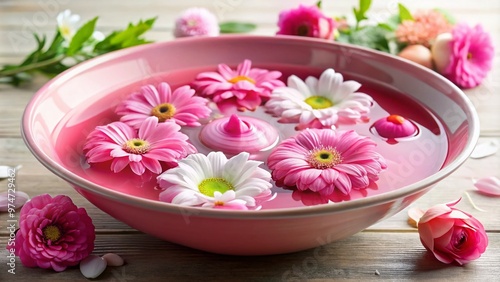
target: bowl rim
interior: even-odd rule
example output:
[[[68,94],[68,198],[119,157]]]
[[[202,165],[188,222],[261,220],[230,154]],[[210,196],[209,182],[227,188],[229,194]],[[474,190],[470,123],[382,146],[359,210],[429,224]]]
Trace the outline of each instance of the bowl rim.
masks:
[[[393,201],[402,200],[406,197],[427,189],[453,172],[467,160],[479,138],[479,120],[476,110],[472,103],[462,90],[448,80],[433,71],[407,60],[382,52],[360,46],[314,38],[281,35],[277,36],[253,35],[222,35],[215,37],[199,37],[183,38],[167,41],[147,44],[111,52],[86,61],[63,72],[46,83],[36,92],[27,105],[22,116],[21,135],[28,148],[38,161],[56,175],[66,181],[75,188],[82,189],[115,201],[151,210],[170,213],[217,218],[258,219],[310,216],[340,212],[387,203]],[[93,68],[103,63],[115,60],[125,56],[146,51],[150,49],[166,47],[180,42],[192,44],[201,44],[212,41],[233,41],[236,40],[248,40],[250,44],[260,41],[270,41],[295,44],[336,45],[381,57],[388,63],[409,64],[413,71],[437,78],[461,98],[463,109],[470,121],[469,125],[470,133],[465,144],[465,148],[454,160],[434,174],[409,185],[390,191],[364,198],[330,204],[264,210],[244,211],[222,210],[183,206],[144,198],[109,189],[103,186],[98,185],[82,177],[76,175],[53,159],[48,157],[38,145],[30,131],[32,118],[37,104],[44,99],[51,87],[58,85],[85,71]]]

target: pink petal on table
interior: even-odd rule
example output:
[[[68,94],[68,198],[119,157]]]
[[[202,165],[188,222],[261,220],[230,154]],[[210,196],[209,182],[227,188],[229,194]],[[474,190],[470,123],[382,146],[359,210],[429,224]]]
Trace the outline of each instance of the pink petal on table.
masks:
[[[477,144],[470,156],[471,158],[476,159],[487,157],[495,154],[498,150],[498,143],[494,141],[488,141],[490,142],[486,142],[478,144]]]
[[[480,192],[489,195],[500,196],[500,179],[496,178],[498,177],[489,177],[478,179],[480,180],[475,181],[474,185],[479,191]]]
[[[25,193],[20,191],[12,192],[7,191],[5,192],[0,193],[0,212],[4,212],[8,211],[9,208],[19,209],[20,208],[29,200],[29,196]]]
[[[102,256],[102,258],[106,261],[108,266],[121,266],[124,264],[124,260],[118,255],[114,253],[108,253]]]
[[[87,278],[95,278],[102,274],[106,268],[107,264],[107,262],[105,259],[95,255],[89,255],[89,256],[80,262],[80,270],[83,275]]]
[[[425,211],[419,208],[417,208],[413,207],[415,208],[410,208],[408,211],[408,219],[407,221],[409,225],[415,228],[419,227],[418,226],[418,222],[425,212]]]

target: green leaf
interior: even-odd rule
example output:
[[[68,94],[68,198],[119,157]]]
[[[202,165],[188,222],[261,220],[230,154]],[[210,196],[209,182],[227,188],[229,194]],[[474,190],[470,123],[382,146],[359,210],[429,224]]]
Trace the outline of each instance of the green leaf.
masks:
[[[322,1],[320,0],[316,2],[316,6],[320,9],[322,8]]]
[[[453,15],[446,10],[444,9],[438,8],[434,9],[434,10],[440,13],[444,16],[448,23],[453,24],[457,23],[456,22],[456,20]]]
[[[384,28],[377,26],[368,26],[359,30],[353,31],[349,36],[348,34],[347,42],[353,44],[362,46],[381,51],[386,52],[390,52],[389,39],[388,39],[392,33]]]
[[[151,18],[144,21],[140,20],[136,25],[130,23],[126,29],[122,30],[114,31],[109,35],[102,41],[95,45],[94,51],[98,53],[104,53],[116,50],[138,45],[147,43],[151,42],[139,37],[147,31],[151,29],[156,19],[157,18]]]
[[[403,4],[399,3],[398,4],[399,14],[400,20],[401,22],[407,20],[412,21],[414,20],[413,17],[409,11]]]
[[[363,20],[367,19],[366,13],[370,8],[372,0],[360,0],[359,3],[359,9],[353,8],[353,12],[355,16],[357,24],[356,23],[356,27],[359,27],[359,23]]]
[[[237,22],[232,21],[230,22],[219,23],[220,31],[222,33],[247,33],[253,31],[256,27],[256,25],[251,23]]]
[[[78,52],[83,46],[86,41],[91,37],[94,31],[96,22],[98,18],[99,17],[95,17],[95,18],[89,21],[85,24],[76,32],[71,41],[67,51],[67,56],[71,56]]]

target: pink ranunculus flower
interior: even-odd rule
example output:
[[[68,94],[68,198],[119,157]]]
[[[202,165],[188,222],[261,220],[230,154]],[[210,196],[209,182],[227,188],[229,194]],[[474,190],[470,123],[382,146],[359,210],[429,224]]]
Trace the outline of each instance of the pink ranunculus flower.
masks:
[[[293,35],[329,39],[334,39],[335,22],[332,18],[325,15],[323,13],[317,6],[308,6],[300,5],[298,8],[282,11],[279,16],[278,25],[279,29],[277,33],[279,35]]]
[[[15,253],[20,259],[23,265],[27,267],[31,267],[50,268],[58,272],[63,271],[68,267],[76,265],[82,260],[89,256],[94,249],[95,229],[91,219],[84,208],[78,208],[69,197],[62,195],[52,197],[46,193],[33,198],[23,206],[20,213],[19,228],[15,237],[15,246],[7,247],[8,251],[13,251],[9,248],[15,248]]]
[[[442,74],[458,86],[464,88],[471,88],[480,84],[491,69],[495,52],[491,37],[486,31],[484,31],[481,25],[476,25],[475,27],[471,27],[466,24],[459,24],[452,30],[452,38],[449,44],[451,51],[450,60],[449,64]]]
[[[274,89],[285,85],[280,79],[282,72],[256,68],[252,68],[252,62],[249,60],[245,60],[234,70],[224,64],[218,64],[218,72],[203,72],[198,75],[192,85],[199,91],[200,95],[210,98],[215,102],[220,110],[227,113],[234,112],[234,110],[244,111],[245,110],[254,110],[268,99]]]
[[[460,200],[452,203],[437,205],[428,209],[418,221],[418,230],[421,241],[425,248],[432,252],[435,257],[440,261],[448,264],[454,261],[461,265],[465,264],[480,257],[485,250],[488,244],[488,238],[482,224],[476,219],[470,215],[454,207]]]
[[[175,22],[174,32],[174,36],[177,38],[181,37],[204,36],[218,36],[220,32],[219,24],[215,15],[208,10],[204,8],[199,8],[196,7],[185,10]]]

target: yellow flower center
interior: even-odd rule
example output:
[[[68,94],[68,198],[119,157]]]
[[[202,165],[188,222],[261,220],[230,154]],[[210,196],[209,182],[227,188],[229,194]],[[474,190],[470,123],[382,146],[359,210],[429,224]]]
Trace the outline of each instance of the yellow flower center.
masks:
[[[399,125],[403,124],[405,120],[402,116],[396,115],[391,115],[387,117],[386,120],[394,124],[399,124]]]
[[[240,81],[247,81],[253,84],[257,83],[255,81],[255,80],[247,76],[238,76],[234,77],[227,81],[234,84]]]
[[[327,98],[322,96],[311,96],[304,100],[304,102],[311,106],[314,109],[323,109],[328,108],[333,106],[333,102]]]
[[[63,25],[59,27],[59,30],[61,34],[63,37],[67,37],[71,36],[71,29],[70,27],[66,25]]]
[[[60,229],[56,226],[54,225],[51,225],[44,227],[42,231],[44,237],[46,241],[50,240],[51,242],[55,242],[60,239],[62,234],[61,233]]]
[[[214,192],[217,191],[221,193],[222,194],[227,191],[230,190],[234,190],[234,188],[231,183],[230,183],[226,180],[222,178],[207,178],[202,181],[198,186],[199,191],[203,194],[212,197],[214,196]]]
[[[164,103],[155,107],[151,110],[151,114],[152,116],[156,116],[158,118],[159,122],[164,122],[169,119],[173,117],[176,111],[176,110],[175,106],[169,103]]]
[[[129,153],[134,154],[144,154],[148,152],[150,148],[150,145],[148,141],[137,138],[135,138],[127,141],[123,146],[123,150]]]
[[[321,148],[317,149],[311,151],[307,159],[308,163],[313,167],[317,169],[325,169],[333,167],[338,164],[342,163],[342,157],[340,153],[334,148],[330,147]]]
[[[472,59],[472,54],[469,52],[467,55],[467,59],[469,60]]]

